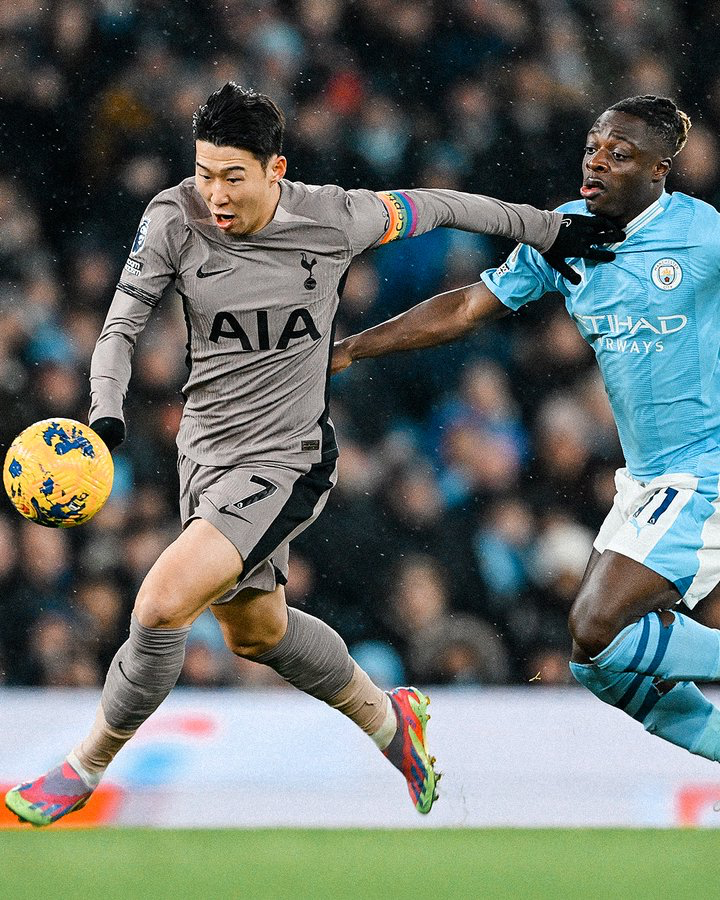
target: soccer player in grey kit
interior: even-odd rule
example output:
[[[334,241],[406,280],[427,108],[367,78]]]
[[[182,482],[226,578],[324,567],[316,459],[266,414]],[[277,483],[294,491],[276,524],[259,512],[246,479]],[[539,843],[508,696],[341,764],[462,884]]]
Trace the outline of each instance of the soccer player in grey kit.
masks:
[[[533,246],[569,278],[576,276],[564,260],[580,256],[607,261],[615,255],[596,246],[622,239],[616,227],[599,217],[568,216],[449,190],[368,191],[309,185],[284,179],[287,163],[282,155],[283,115],[269,98],[229,82],[195,113],[196,175],[155,197],[146,209],[94,353],[91,368],[91,425],[113,449],[124,437],[123,409],[135,342],[170,281],[183,301],[188,328],[188,379],[184,389],[186,401],[178,438],[182,532],[153,565],[137,594],[128,637],[111,663],[92,730],[63,762],[45,775],[10,790],[5,802],[22,820],[45,826],[85,804],[116,753],[163,701],[179,677],[190,625],[208,606],[219,621],[227,646],[236,654],[269,665],[292,684],[342,712],[366,732],[405,778],[412,801],[420,813],[428,813],[436,796],[436,774],[426,746],[427,698],[416,688],[399,688],[385,694],[351,658],[340,636],[322,621],[285,604],[289,542],[318,516],[336,479],[337,444],[328,411],[328,378],[334,319],[344,278],[352,258],[367,249],[443,226],[506,236]]]

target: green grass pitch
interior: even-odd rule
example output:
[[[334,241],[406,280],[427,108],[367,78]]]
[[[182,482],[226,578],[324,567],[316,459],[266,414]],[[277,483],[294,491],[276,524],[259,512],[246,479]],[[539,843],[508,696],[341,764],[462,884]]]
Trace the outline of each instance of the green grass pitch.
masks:
[[[348,898],[403,900],[525,898],[529,900],[601,897],[605,900],[662,900],[720,898],[720,832],[688,830],[437,830],[398,831],[252,830],[157,830],[108,828],[94,830],[0,831],[0,896],[19,900],[80,898],[88,900],[151,898],[155,900],[224,900],[228,898],[275,900],[342,900]]]

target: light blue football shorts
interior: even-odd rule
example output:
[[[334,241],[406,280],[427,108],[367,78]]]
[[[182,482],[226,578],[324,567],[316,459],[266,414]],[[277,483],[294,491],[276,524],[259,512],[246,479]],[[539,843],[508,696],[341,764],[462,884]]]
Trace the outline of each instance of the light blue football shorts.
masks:
[[[633,478],[625,467],[615,473],[616,493],[612,507],[595,539],[594,546],[598,551],[611,550],[636,560],[664,577],[674,584],[686,605],[691,609],[720,582],[720,499],[718,495],[720,475],[698,477],[687,474],[667,474],[645,482]]]

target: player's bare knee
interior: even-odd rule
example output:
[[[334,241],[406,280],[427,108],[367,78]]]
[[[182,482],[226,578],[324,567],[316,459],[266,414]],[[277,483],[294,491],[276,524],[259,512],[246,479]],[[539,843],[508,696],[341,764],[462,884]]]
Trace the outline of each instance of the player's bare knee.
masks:
[[[211,607],[220,625],[226,645],[236,655],[251,659],[260,656],[276,647],[285,635],[288,625],[288,613],[283,587],[279,585],[274,591],[269,592],[251,588],[241,591],[237,597],[226,604],[218,604]]]
[[[262,635],[240,635],[231,639],[226,636],[226,643],[228,647],[235,655],[249,659],[254,659],[273,649],[279,642],[282,638],[282,634],[278,635],[269,633]]]
[[[146,627],[151,628],[174,627],[182,627],[188,623],[188,617],[179,606],[177,599],[146,579],[141,586],[135,601],[134,612],[139,622]]]
[[[249,623],[245,628],[223,629],[225,643],[234,654],[245,658],[252,659],[272,650],[283,639],[288,622],[272,618],[259,623],[257,622]]]
[[[237,656],[251,660],[256,658],[273,649],[275,643],[263,640],[258,640],[255,642],[240,639],[228,645],[230,650]]]
[[[590,657],[594,657],[607,647],[621,629],[613,616],[608,614],[607,610],[597,598],[581,594],[574,603],[569,616],[569,629],[575,643],[583,653]]]

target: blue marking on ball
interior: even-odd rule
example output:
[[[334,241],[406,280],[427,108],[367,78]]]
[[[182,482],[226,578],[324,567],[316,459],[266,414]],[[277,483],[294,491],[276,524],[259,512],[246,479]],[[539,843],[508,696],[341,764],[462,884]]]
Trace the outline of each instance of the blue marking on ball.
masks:
[[[48,508],[42,508],[35,497],[31,497],[31,503],[34,508],[36,515],[35,521],[39,524],[48,527],[58,527],[60,523],[72,520],[80,520],[84,518],[83,513],[86,505],[87,493],[82,493],[72,497],[69,501],[52,503]]]
[[[10,474],[14,477],[18,477],[22,472],[22,466],[20,462],[14,457],[8,468]]]
[[[53,422],[43,433],[43,439],[48,446],[53,446],[52,443],[53,438],[58,437],[59,441],[55,444],[54,449],[57,455],[64,455],[69,452],[76,449],[80,449],[84,456],[94,458],[95,454],[93,445],[85,436],[81,434],[74,425],[70,435],[57,423]]]

